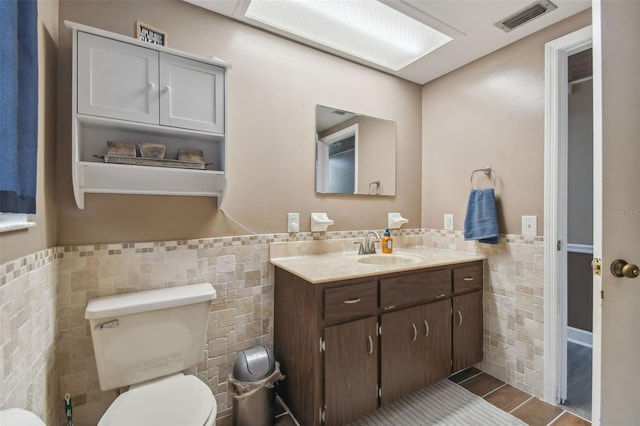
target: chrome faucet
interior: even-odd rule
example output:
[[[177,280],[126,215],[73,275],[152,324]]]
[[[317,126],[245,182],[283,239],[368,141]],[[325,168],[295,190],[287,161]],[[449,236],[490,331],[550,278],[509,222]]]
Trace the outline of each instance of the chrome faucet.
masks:
[[[359,249],[358,254],[375,254],[376,252],[375,243],[380,241],[380,235],[375,231],[369,231],[366,235],[364,243],[360,242],[354,243],[359,245]],[[374,237],[375,239],[370,241],[370,237]]]

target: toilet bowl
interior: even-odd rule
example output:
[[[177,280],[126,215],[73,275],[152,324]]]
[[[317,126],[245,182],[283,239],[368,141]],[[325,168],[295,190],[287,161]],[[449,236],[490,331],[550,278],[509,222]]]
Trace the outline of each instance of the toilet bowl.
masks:
[[[4,410],[0,410],[0,426],[46,426],[46,424],[35,414],[29,411],[19,408],[12,408]]]
[[[217,405],[215,399],[208,386],[196,377],[189,375],[177,374],[165,378],[154,380],[141,384],[132,386],[127,392],[121,394],[111,405],[99,421],[98,426],[146,425],[169,426],[181,425],[214,426],[217,412]]]
[[[215,290],[210,283],[151,290],[94,298],[89,301],[84,316],[89,320],[100,386],[103,391],[129,386],[129,390],[120,394],[103,415],[98,426],[121,426],[125,425],[148,426],[214,426],[218,407],[211,390],[200,378],[181,372],[201,363],[207,331],[210,302],[215,298]]]

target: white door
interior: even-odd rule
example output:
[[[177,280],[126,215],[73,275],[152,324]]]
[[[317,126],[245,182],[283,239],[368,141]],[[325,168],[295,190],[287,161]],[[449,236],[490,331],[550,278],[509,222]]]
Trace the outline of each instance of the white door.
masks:
[[[158,55],[157,51],[81,32],[78,32],[77,72],[78,90],[78,113],[155,124],[159,123],[158,78]]]
[[[599,380],[599,398],[594,395],[594,414],[599,413],[599,419],[594,416],[594,424],[611,425],[623,425],[640,424],[640,278],[615,277],[609,269],[614,260],[622,259],[632,264],[640,264],[640,85],[637,80],[640,73],[640,51],[637,44],[640,39],[640,1],[607,1],[595,0],[593,4],[594,50],[594,146],[601,149],[601,170],[597,157],[594,163],[594,197],[602,196],[602,209],[594,212],[594,222],[601,222],[601,247],[597,246],[598,236],[594,234],[594,256],[599,257],[597,252],[600,248],[603,266],[601,284],[603,293],[601,324],[593,324],[601,327],[601,354],[594,353],[594,386]],[[595,187],[600,180],[602,189],[600,195]],[[593,227],[598,231],[598,224]]]
[[[224,134],[224,69],[216,66],[160,52],[160,124],[168,126],[186,128],[216,133]]]

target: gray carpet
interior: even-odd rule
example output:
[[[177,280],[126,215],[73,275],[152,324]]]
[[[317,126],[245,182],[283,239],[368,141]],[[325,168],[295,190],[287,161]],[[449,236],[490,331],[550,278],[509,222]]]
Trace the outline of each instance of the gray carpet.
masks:
[[[378,425],[382,426],[397,425],[410,426],[408,425],[475,426],[527,425],[524,422],[496,407],[460,386],[448,380],[443,380],[435,384],[414,393],[404,398],[382,407],[373,412],[350,423],[353,426],[369,426]]]

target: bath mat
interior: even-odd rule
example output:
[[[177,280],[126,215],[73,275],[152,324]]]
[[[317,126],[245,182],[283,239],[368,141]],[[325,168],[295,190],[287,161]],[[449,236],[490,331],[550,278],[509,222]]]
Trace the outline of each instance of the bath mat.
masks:
[[[442,381],[411,394],[399,400],[379,408],[375,411],[350,423],[351,426],[377,426],[400,425],[406,426],[421,425],[456,426],[499,426],[526,425],[526,423],[494,406],[480,397],[470,392],[461,386],[448,380]]]

